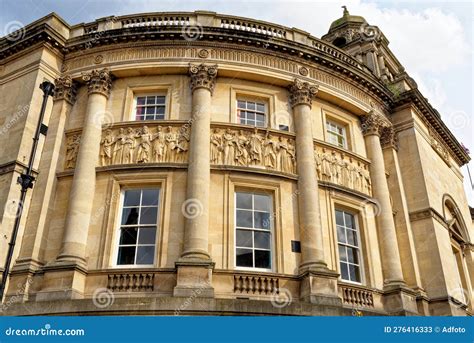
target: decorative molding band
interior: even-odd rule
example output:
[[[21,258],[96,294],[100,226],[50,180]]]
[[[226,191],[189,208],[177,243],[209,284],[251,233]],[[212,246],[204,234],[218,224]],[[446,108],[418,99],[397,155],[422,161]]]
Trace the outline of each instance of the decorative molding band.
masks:
[[[444,220],[443,216],[434,209],[430,207],[430,208],[412,212],[409,213],[409,217],[411,222],[420,220],[429,219],[434,219],[440,223],[441,225],[447,229],[449,229],[449,227],[445,220]]]

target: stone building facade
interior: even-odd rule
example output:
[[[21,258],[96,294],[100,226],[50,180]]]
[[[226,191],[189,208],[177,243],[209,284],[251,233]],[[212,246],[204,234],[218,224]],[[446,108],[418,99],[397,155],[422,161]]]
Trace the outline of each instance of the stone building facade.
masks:
[[[377,27],[345,11],[321,40],[297,29],[239,17],[200,11],[189,13],[153,13],[102,18],[90,23],[71,26],[53,13],[0,40],[0,147],[0,261],[3,267],[12,230],[20,187],[15,183],[27,162],[43,96],[37,86],[46,79],[55,83],[55,92],[46,109],[47,134],[41,136],[34,166],[36,181],[24,204],[20,229],[2,308],[6,315],[57,314],[98,314],[371,315],[471,315],[474,278],[473,224],[463,187],[460,168],[470,160],[465,148],[459,143],[389,49],[387,39]]]

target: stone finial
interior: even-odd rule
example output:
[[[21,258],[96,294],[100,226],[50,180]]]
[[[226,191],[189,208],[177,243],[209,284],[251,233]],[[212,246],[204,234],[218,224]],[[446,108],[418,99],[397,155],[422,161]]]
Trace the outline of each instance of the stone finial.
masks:
[[[89,73],[83,74],[82,79],[87,83],[88,87],[88,93],[91,94],[96,93],[101,94],[107,97],[109,96],[112,84],[112,77],[109,70],[105,68],[101,70],[93,70]]]
[[[65,100],[72,105],[75,103],[77,94],[77,82],[73,80],[69,75],[65,75],[54,80],[55,88],[53,97],[55,101],[58,100]]]
[[[349,14],[349,10],[348,12],[347,6],[344,5],[340,7],[344,8],[343,9],[343,16],[348,16]]]
[[[290,104],[293,109],[296,105],[305,104],[311,107],[312,101],[315,97],[318,91],[318,86],[312,85],[307,82],[304,82],[296,78],[293,83],[289,86],[290,96]]]
[[[373,134],[380,135],[381,128],[386,124],[382,116],[376,113],[373,110],[364,116],[360,117],[363,135],[369,135]]]
[[[214,89],[216,81],[217,73],[217,65],[208,65],[202,64],[198,65],[190,64],[189,69],[189,73],[191,81],[190,83],[192,91],[193,91],[199,88],[203,88],[208,89],[212,93]]]
[[[391,147],[397,150],[398,150],[398,136],[395,132],[395,131],[392,125],[388,126],[385,126],[381,128],[380,133],[380,139],[382,148]]]

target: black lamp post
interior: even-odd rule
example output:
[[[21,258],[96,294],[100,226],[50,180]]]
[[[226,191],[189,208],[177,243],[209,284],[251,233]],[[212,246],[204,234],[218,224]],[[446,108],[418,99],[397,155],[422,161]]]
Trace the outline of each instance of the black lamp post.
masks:
[[[39,118],[34,137],[33,138],[33,144],[30,155],[27,171],[19,176],[17,181],[21,187],[21,193],[17,208],[15,221],[9,245],[7,256],[0,286],[0,304],[3,300],[3,297],[6,284],[10,269],[10,267],[20,223],[27,191],[29,188],[33,188],[33,184],[35,179],[32,174],[33,165],[37,149],[40,133],[44,133],[44,126],[42,123],[47,102],[49,96],[52,96],[54,92],[54,85],[48,81],[41,82],[40,88],[43,92],[43,99]]]

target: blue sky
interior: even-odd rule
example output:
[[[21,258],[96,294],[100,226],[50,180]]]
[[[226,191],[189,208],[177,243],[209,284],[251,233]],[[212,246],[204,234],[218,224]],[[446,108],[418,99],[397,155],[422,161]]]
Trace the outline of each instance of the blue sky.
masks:
[[[38,0],[0,0],[0,36],[8,34],[10,29],[19,23],[25,25],[53,11],[57,13],[71,24],[92,21],[100,17],[145,12],[206,10],[264,20],[302,29],[319,38],[326,33],[331,22],[342,15],[341,5],[347,5],[351,14],[362,15],[370,24],[379,26],[389,40],[391,49],[409,73],[416,81],[424,95],[441,114],[443,119],[459,140],[474,153],[474,143],[472,121],[472,115],[474,106],[473,93],[473,25],[474,7],[472,1],[363,1],[359,0],[307,1],[252,0],[214,1],[126,0],[117,1],[105,0],[70,0],[66,1]],[[474,195],[464,166],[465,186],[470,204],[474,207]],[[470,162],[471,173],[474,178],[474,163]]]

